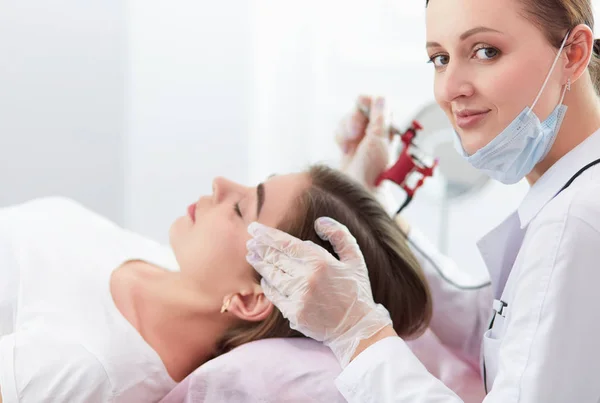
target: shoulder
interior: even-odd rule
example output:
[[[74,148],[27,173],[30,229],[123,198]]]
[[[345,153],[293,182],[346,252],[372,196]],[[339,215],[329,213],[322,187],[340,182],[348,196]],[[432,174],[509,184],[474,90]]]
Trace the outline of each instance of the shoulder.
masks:
[[[103,367],[95,355],[94,355],[79,342],[71,341],[64,341],[53,338],[45,338],[38,335],[30,337],[23,335],[16,337],[17,341],[14,346],[15,368],[15,372],[18,372],[31,370],[31,364],[35,363],[37,368],[35,372],[38,375],[44,374],[47,376],[56,377],[64,376],[64,374],[56,373],[57,368],[61,368],[68,372],[78,370],[85,374],[90,378],[97,375],[105,375]]]
[[[541,286],[546,282],[540,282],[540,278],[547,279],[558,291],[568,289],[569,293],[577,292],[586,283],[600,281],[600,272],[594,268],[600,258],[600,181],[592,181],[589,176],[575,186],[567,189],[549,202],[529,225],[518,260],[520,268],[520,281],[527,279],[532,281],[529,287]]]
[[[585,225],[594,229],[600,233],[600,179],[595,179],[588,177],[583,179],[580,183],[576,183],[559,194],[546,205],[534,220],[530,223],[530,229],[534,231],[550,225],[562,225],[564,230],[581,225]]]
[[[18,395],[21,402],[33,402],[41,396],[52,396],[52,401],[92,401],[105,402],[110,401],[113,394],[112,387],[106,372],[101,362],[80,343],[55,339],[46,334],[43,338],[40,334],[30,335],[22,333],[15,335],[12,350],[12,359],[9,363],[9,357],[0,360],[3,370],[12,365],[13,378],[15,383],[14,388],[6,388],[13,389]]]

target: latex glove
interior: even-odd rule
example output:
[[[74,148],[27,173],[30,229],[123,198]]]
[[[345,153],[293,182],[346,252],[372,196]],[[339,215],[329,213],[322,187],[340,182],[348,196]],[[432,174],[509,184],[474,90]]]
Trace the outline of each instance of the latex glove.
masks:
[[[309,241],[302,241],[284,232],[253,222],[248,229],[253,238],[247,243],[248,251],[247,260],[263,277],[261,284],[266,297],[273,302],[289,321],[292,328],[330,347],[343,368],[349,363],[360,341],[368,338],[392,323],[387,310],[374,302],[365,261],[357,243],[346,227],[330,218],[322,217],[315,222],[315,229],[321,238],[331,243],[340,261],[323,248]]]
[[[356,107],[353,112],[341,121],[336,134],[336,141],[344,153],[341,170],[368,188],[373,191],[377,177],[386,169],[389,163],[389,148],[390,144],[389,127],[389,119],[386,110],[384,98],[376,98],[372,101],[370,97],[360,96],[357,101],[357,105],[362,105],[370,110],[369,119]]]

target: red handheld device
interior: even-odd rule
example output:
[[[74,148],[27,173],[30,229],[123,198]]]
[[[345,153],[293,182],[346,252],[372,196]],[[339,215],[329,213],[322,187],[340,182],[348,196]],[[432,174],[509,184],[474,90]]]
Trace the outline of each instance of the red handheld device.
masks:
[[[389,180],[400,186],[407,193],[407,198],[397,211],[398,215],[411,201],[417,189],[422,186],[426,178],[432,176],[434,171],[438,164],[438,160],[434,159],[432,164],[428,165],[424,162],[422,157],[424,154],[413,142],[418,132],[424,128],[417,121],[413,121],[411,126],[403,133],[392,125],[389,130],[390,135],[399,135],[403,144],[403,148],[396,163],[390,168],[383,172],[376,180],[376,187],[384,180]],[[369,116],[368,110],[361,107],[359,108],[365,116]],[[415,183],[411,186],[411,179]],[[417,154],[421,154],[420,158]]]

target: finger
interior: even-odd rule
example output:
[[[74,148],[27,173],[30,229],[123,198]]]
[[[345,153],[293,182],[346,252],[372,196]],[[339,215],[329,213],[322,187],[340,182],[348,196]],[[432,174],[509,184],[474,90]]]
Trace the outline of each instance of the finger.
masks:
[[[273,284],[272,287],[276,288],[279,293],[286,298],[292,300],[301,300],[306,292],[307,286],[306,287],[307,282],[306,277],[299,277],[293,278],[283,272],[275,272],[275,280],[277,283]]]
[[[314,243],[309,241],[303,241],[285,232],[257,223],[251,223],[249,227],[249,233],[254,236],[246,244],[248,251],[253,251],[260,259],[268,259],[272,262],[281,261],[286,257],[292,259],[296,259],[300,261],[306,261],[314,258],[331,256],[325,249]]]
[[[364,95],[359,95],[356,101],[357,108],[364,110],[362,111],[367,111],[371,108],[373,100],[372,97]]]
[[[361,137],[356,138],[352,138],[352,134],[350,134],[350,122],[352,119],[352,115],[349,114],[342,119],[339,123],[335,133],[335,141],[342,151],[344,155],[352,155],[351,151],[355,149]]]
[[[371,98],[367,96],[362,95],[357,98],[353,112],[341,120],[337,130],[336,137],[338,144],[342,145],[348,142],[359,142],[364,135],[369,119],[369,110],[371,107]]]
[[[284,306],[285,296],[281,294],[277,288],[272,286],[269,281],[263,278],[261,281],[261,288],[267,299],[273,303],[277,308],[281,310],[281,306]]]
[[[335,141],[345,155],[352,154],[365,135],[368,124],[368,116],[361,112],[356,107],[353,112],[342,119],[338,125],[335,135]]]
[[[353,155],[365,135],[369,120],[369,111],[372,101],[371,97],[362,95],[357,98],[353,112],[342,119],[338,125],[335,136],[336,142],[341,149],[344,155]]]
[[[357,100],[354,111],[349,121],[349,125],[348,130],[350,134],[350,138],[357,140],[364,137],[365,131],[369,122],[369,111],[372,105],[372,101],[371,97],[360,95]]]
[[[301,240],[275,228],[269,227],[257,222],[252,222],[248,227],[248,233],[254,238],[247,243],[248,250],[261,244],[283,252],[287,250],[291,245],[298,244],[302,244]]]
[[[318,235],[324,240],[328,241],[332,246],[335,252],[339,257],[341,262],[356,261],[364,262],[364,258],[356,240],[345,226],[334,220],[328,217],[320,217],[315,222],[315,229]]]
[[[366,129],[366,134],[375,136],[379,137],[383,137],[387,138],[388,136],[386,121],[386,103],[385,98],[381,97],[376,97],[373,102],[370,111],[369,119],[369,123]]]
[[[295,307],[291,300],[287,298],[274,287],[266,280],[263,278],[261,281],[261,287],[267,299],[271,301],[279,310],[285,318],[287,318],[290,322],[295,324],[297,321],[297,306]]]
[[[274,272],[276,268],[270,263],[263,261],[265,260],[253,251],[249,251],[246,256],[247,261],[259,274],[263,278],[270,282],[274,282]]]
[[[284,296],[288,297],[294,294],[295,291],[301,289],[301,285],[306,282],[306,273],[295,276],[294,273],[300,273],[303,271],[298,269],[298,267],[291,267],[287,264],[288,270],[283,270],[285,263],[279,263],[275,264],[260,258],[254,258],[248,255],[247,260],[261,276],[263,280],[267,281],[271,287],[277,290],[277,292]]]
[[[269,278],[270,282],[275,285],[279,285],[278,271],[284,273],[289,277],[302,279],[306,277],[309,272],[313,271],[315,266],[322,264],[329,265],[338,262],[326,249],[310,241],[306,241],[301,243],[290,246],[284,250],[279,250],[266,245],[255,239],[251,239],[247,243],[248,250],[247,259],[250,264],[262,275]]]

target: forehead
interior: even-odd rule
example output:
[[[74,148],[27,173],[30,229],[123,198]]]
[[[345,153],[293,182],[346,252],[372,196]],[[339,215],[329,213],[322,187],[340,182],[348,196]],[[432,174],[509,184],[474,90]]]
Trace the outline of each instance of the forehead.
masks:
[[[277,226],[286,216],[294,206],[296,199],[305,191],[310,187],[310,180],[308,174],[304,173],[291,174],[274,176],[264,182],[264,202],[259,221],[266,225]]]
[[[455,40],[463,33],[470,29],[481,26],[498,30],[507,34],[514,34],[527,26],[531,27],[531,23],[524,18],[523,8],[520,0],[430,0],[426,14],[427,41],[441,41]]]

